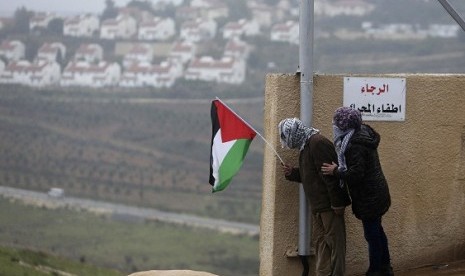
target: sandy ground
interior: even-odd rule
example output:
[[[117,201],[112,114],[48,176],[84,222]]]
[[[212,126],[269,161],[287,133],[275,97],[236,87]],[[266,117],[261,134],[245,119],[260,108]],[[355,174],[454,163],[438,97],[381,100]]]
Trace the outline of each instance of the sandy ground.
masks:
[[[414,269],[411,269],[403,271],[395,271],[395,276],[424,276],[441,275],[454,276],[465,275],[465,260],[457,262],[445,263],[440,265],[436,265],[426,266]]]

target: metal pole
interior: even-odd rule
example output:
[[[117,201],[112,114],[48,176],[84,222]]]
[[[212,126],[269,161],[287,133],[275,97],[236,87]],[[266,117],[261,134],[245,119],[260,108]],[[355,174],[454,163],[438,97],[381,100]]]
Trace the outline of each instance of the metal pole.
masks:
[[[464,31],[465,31],[465,22],[455,10],[449,3],[447,0],[438,0],[439,2],[445,9]]]
[[[313,100],[313,40],[314,18],[314,0],[301,0],[299,27],[299,56],[300,78],[300,97],[301,101],[300,108],[300,120],[307,126],[312,126]],[[311,230],[310,232],[311,219],[309,216],[310,211],[303,188],[301,183],[299,190],[299,239],[298,254],[301,256],[309,256],[310,252]]]

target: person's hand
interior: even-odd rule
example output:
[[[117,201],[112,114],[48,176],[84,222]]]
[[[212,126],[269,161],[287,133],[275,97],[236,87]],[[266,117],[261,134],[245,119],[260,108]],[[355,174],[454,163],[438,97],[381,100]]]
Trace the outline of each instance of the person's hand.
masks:
[[[324,163],[323,164],[321,168],[323,175],[333,175],[334,169],[338,167],[338,165],[336,163],[332,162],[332,164]]]
[[[345,209],[345,207],[341,207],[343,208],[334,208],[333,210],[335,214],[340,216],[343,215],[344,215]]]
[[[284,176],[289,176],[291,174],[293,167],[288,164],[284,164],[286,163],[282,164],[284,174],[286,175]]]

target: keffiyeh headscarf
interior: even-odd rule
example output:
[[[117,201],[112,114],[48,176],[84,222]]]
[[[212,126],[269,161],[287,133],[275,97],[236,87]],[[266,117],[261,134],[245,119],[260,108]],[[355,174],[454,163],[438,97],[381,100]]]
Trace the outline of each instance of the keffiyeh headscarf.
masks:
[[[345,172],[347,168],[344,152],[345,153],[348,144],[352,136],[356,130],[360,129],[362,123],[362,119],[361,114],[358,110],[348,107],[339,107],[335,112],[333,119],[333,137],[338,159],[338,172]],[[340,185],[343,186],[343,182],[341,179]]]
[[[301,151],[304,147],[307,140],[313,135],[320,132],[319,130],[314,128],[305,126],[298,118],[288,118],[282,120],[278,125],[278,129],[279,131],[281,144],[283,148],[290,148],[292,149],[297,148]]]

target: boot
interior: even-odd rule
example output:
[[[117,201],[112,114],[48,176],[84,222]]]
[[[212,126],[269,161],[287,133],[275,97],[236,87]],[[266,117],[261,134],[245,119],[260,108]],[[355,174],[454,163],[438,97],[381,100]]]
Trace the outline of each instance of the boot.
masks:
[[[392,266],[390,264],[382,268],[381,273],[382,271],[382,275],[387,276],[394,276],[394,274]]]
[[[367,271],[365,275],[368,276],[385,276],[385,274],[383,272],[379,271]]]

